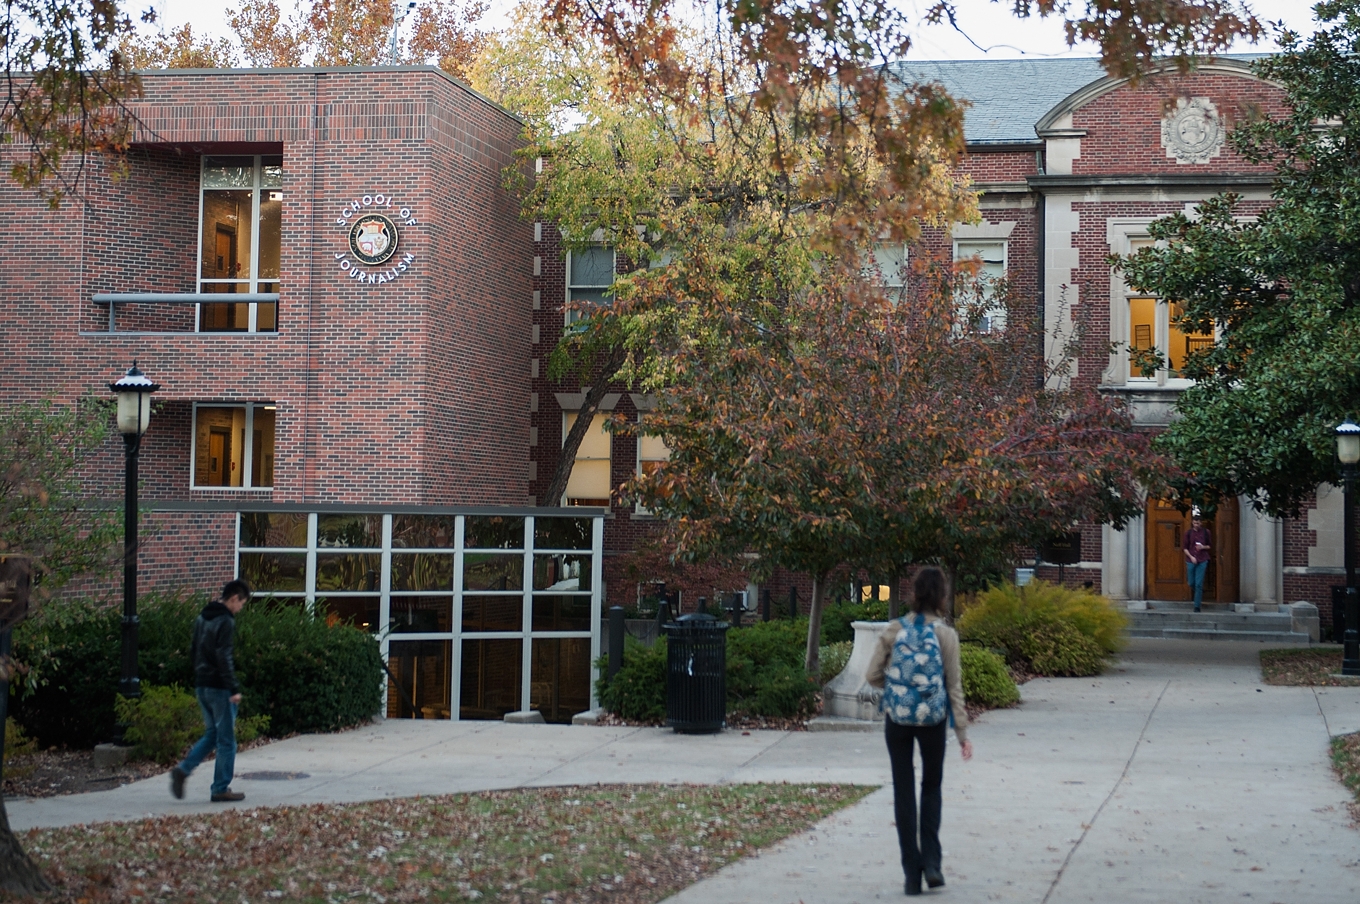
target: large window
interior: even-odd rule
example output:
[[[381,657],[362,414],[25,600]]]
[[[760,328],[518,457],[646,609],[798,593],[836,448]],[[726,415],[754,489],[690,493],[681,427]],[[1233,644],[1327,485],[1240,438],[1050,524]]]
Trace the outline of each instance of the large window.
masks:
[[[959,262],[972,260],[978,264],[978,281],[970,285],[957,295],[961,306],[980,307],[982,311],[978,325],[980,332],[1004,331],[1006,323],[1006,309],[999,285],[1007,275],[1007,241],[994,239],[961,239],[954,242],[954,259]]]
[[[1129,331],[1129,377],[1135,379],[1154,379],[1179,378],[1186,362],[1191,353],[1212,345],[1214,341],[1212,333],[1185,332],[1175,322],[1183,310],[1179,304],[1131,293],[1127,298]],[[1163,366],[1150,375],[1143,372],[1143,362],[1155,356],[1160,358]],[[1151,238],[1134,238],[1129,240],[1131,254],[1153,244]]]
[[[615,253],[612,248],[601,246],[592,246],[582,250],[570,252],[567,261],[567,301],[587,301],[598,305],[604,304],[615,276]],[[567,324],[575,322],[581,318],[580,312],[568,311]]]
[[[192,487],[197,488],[272,488],[274,480],[275,442],[275,405],[267,403],[225,404],[195,403],[192,457]]]
[[[606,428],[608,414],[595,414],[579,447],[568,483],[565,501],[565,505],[609,506],[611,493],[611,455],[612,435]],[[565,413],[563,435],[564,439],[577,418],[577,413]]]
[[[282,182],[282,157],[281,156],[202,157],[200,222],[201,236],[198,292],[231,295],[279,292],[281,242]],[[206,303],[199,306],[199,331],[269,332],[277,329],[277,302],[271,302]]]

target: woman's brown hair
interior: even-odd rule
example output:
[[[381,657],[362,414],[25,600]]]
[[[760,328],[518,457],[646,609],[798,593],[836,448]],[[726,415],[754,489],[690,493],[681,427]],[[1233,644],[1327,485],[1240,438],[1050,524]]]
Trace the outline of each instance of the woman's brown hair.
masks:
[[[943,571],[939,568],[931,566],[920,569],[914,581],[912,609],[915,612],[943,616],[945,612],[945,600],[947,593],[947,583]]]

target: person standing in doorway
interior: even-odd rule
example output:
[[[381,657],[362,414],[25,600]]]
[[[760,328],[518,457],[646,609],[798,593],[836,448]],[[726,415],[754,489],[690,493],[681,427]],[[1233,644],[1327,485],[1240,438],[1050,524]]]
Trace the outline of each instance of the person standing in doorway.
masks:
[[[889,623],[881,635],[865,680],[872,686],[884,689],[885,717],[885,730],[893,780],[895,816],[907,896],[922,894],[922,879],[932,889],[946,884],[941,870],[942,850],[939,835],[942,806],[942,781],[947,729],[953,725],[964,761],[972,758],[972,746],[967,737],[968,720],[962,687],[958,634],[941,618],[947,609],[947,582],[940,568],[922,568],[915,580],[912,613]],[[913,754],[919,744],[922,767],[918,816]]]
[[[235,722],[241,695],[234,668],[233,651],[235,617],[249,600],[253,592],[248,584],[238,579],[224,584],[220,601],[213,601],[202,610],[193,627],[191,658],[195,674],[196,692],[205,725],[205,733],[182,761],[171,770],[171,788],[174,798],[183,799],[185,780],[215,747],[216,757],[211,794],[212,802],[241,801],[245,795],[231,790],[236,749]]]
[[[1193,593],[1194,612],[1201,612],[1204,582],[1210,558],[1211,548],[1211,533],[1204,525],[1199,509],[1194,509],[1192,516],[1192,527],[1183,535],[1182,548],[1187,564],[1187,581]]]

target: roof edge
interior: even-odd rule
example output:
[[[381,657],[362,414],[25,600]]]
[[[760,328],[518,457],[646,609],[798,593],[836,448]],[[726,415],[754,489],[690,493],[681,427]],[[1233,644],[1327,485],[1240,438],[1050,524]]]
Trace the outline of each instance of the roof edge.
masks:
[[[1075,91],[1046,113],[1035,125],[1035,133],[1041,138],[1073,137],[1068,134],[1060,134],[1071,131],[1056,129],[1054,124],[1064,116],[1104,95],[1128,84],[1131,78],[1106,76]],[[1274,84],[1257,76],[1251,70],[1251,62],[1228,58],[1217,58],[1196,66],[1191,73],[1221,72],[1249,78],[1269,84]],[[1175,68],[1170,62],[1163,62],[1147,74],[1151,77],[1167,74]]]
[[[207,76],[229,74],[254,75],[275,75],[279,74],[306,75],[379,73],[433,73],[441,77],[492,109],[502,113],[522,124],[524,120],[517,114],[475,90],[467,83],[437,66],[427,64],[421,65],[321,67],[280,67],[139,69],[134,71],[140,78],[185,75]]]

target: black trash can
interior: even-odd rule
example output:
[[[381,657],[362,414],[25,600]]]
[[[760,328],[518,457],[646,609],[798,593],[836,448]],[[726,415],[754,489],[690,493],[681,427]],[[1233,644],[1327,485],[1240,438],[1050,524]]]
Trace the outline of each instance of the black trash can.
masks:
[[[667,637],[667,725],[680,733],[716,733],[724,728],[726,707],[726,635],[729,625],[706,614],[692,612],[663,627]]]

